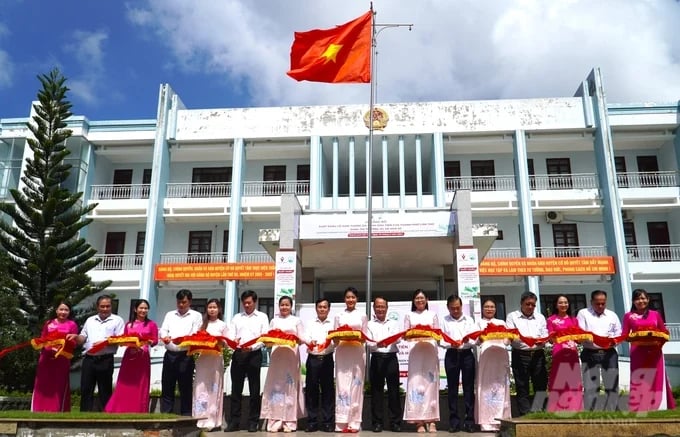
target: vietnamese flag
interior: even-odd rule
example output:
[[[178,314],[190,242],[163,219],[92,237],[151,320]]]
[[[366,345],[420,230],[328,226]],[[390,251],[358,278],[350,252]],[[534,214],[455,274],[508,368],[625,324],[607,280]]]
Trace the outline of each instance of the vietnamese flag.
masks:
[[[291,66],[287,74],[291,77],[299,81],[305,80],[315,82],[338,83],[369,83],[371,79],[370,60],[373,12],[369,11],[359,18],[331,29],[317,29],[304,32],[296,32],[291,50]]]

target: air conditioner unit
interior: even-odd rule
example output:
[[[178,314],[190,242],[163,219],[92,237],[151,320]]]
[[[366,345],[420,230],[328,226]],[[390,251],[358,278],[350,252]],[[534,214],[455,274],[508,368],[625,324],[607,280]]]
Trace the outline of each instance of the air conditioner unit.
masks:
[[[563,215],[561,212],[555,211],[548,211],[545,216],[546,218],[546,222],[549,223],[560,223],[563,219]]]
[[[625,222],[629,222],[633,220],[633,214],[631,210],[621,210],[621,216],[623,221]]]

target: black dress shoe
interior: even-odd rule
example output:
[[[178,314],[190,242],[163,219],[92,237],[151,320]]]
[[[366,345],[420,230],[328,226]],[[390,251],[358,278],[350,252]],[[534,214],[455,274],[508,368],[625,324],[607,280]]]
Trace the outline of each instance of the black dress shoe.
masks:
[[[400,424],[393,424],[391,428],[392,432],[401,432],[402,430],[402,428]]]
[[[233,423],[229,423],[229,425],[223,430],[226,432],[235,432],[239,431],[239,427],[236,423],[232,422]]]
[[[259,431],[258,430],[258,424],[254,423],[248,426],[248,432],[252,432],[251,433]]]
[[[308,432],[315,432],[319,430],[318,426],[314,425],[308,425],[305,431]]]
[[[322,431],[329,433],[334,433],[334,425],[323,425],[322,427]]]
[[[448,430],[449,433],[456,433],[461,431],[461,430],[460,426],[456,426],[454,427],[450,427]]]
[[[464,424],[462,428],[463,431],[468,433],[472,433],[476,432],[475,425],[471,424]]]
[[[383,431],[383,426],[380,424],[375,424],[373,427],[373,432],[378,433]]]

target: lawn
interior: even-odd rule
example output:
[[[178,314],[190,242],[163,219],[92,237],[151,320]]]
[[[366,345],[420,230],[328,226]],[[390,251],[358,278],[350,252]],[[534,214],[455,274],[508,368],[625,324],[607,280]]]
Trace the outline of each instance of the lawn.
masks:
[[[6,411],[0,411],[0,419],[53,420],[63,420],[112,421],[128,421],[132,420],[139,421],[159,421],[176,419],[184,417],[179,415],[154,413],[146,414],[135,414],[131,413],[123,414],[118,414],[98,412],[78,412],[56,413],[33,412],[26,410],[10,410]]]

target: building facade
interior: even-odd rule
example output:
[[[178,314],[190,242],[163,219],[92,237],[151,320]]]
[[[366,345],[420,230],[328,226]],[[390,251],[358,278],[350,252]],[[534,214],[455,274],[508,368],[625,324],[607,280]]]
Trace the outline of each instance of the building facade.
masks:
[[[677,102],[621,105],[607,104],[599,71],[594,69],[571,97],[513,100],[380,104],[389,118],[385,129],[374,133],[371,157],[368,153],[368,130],[363,120],[368,105],[223,109],[187,109],[169,85],[160,85],[157,119],[93,121],[81,115],[70,118],[69,162],[74,165],[69,188],[84,192],[84,202],[98,204],[85,235],[103,261],[91,274],[94,281],[112,279],[119,312],[126,319],[136,298],[148,298],[156,318],[173,308],[176,290],[190,287],[198,309],[211,297],[224,298],[227,317],[238,311],[238,294],[252,288],[260,294],[260,309],[272,315],[275,306],[272,280],[155,281],[154,272],[159,265],[252,262],[272,262],[282,224],[282,194],[293,195],[303,216],[329,225],[366,218],[368,165],[373,176],[371,187],[373,213],[388,223],[414,224],[427,214],[449,214],[455,207],[457,192],[470,200],[457,212],[483,233],[472,234],[473,244],[485,258],[612,256],[616,273],[603,275],[481,276],[481,295],[495,298],[501,318],[519,306],[519,295],[527,289],[539,294],[542,308],[548,308],[557,293],[568,293],[576,310],[588,305],[591,290],[602,289],[609,293],[610,305],[620,316],[631,307],[631,290],[644,287],[650,294],[653,306],[662,311],[674,340],[664,347],[671,364],[680,354],[680,240],[680,113]],[[394,300],[408,300],[417,287],[441,299],[456,291],[455,248],[462,244],[456,236],[410,238],[408,233],[395,238],[387,233],[373,239],[371,290]],[[297,238],[299,277],[298,302],[308,303],[323,295],[340,303],[343,289],[352,284],[365,293],[367,250],[366,238]],[[0,118],[0,196],[11,201],[8,190],[17,186],[28,154],[26,118]]]

